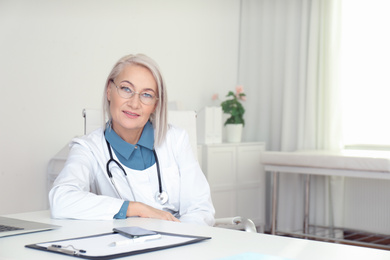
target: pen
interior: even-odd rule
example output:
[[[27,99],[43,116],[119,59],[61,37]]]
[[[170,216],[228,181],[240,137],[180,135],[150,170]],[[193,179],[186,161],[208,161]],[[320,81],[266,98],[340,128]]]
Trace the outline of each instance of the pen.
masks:
[[[122,246],[137,243],[142,243],[148,241],[157,239],[161,238],[161,235],[159,234],[155,234],[157,235],[153,235],[143,236],[139,237],[130,239],[130,238],[125,240],[117,241],[111,243],[108,245],[114,247],[117,246]]]
[[[51,251],[58,252],[70,255],[79,255],[81,253],[86,253],[86,250],[78,249],[76,249],[71,245],[64,247],[60,245],[52,245],[46,248]],[[70,246],[71,248],[71,249],[69,248]]]

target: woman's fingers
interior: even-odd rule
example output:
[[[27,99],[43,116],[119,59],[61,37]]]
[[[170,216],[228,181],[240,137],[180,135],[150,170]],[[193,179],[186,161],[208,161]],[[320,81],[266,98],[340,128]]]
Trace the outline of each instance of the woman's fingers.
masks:
[[[171,221],[177,222],[181,221],[175,217],[169,212],[157,209],[154,208],[145,204],[138,202],[130,202],[127,212],[127,216],[138,216],[148,218],[153,218]]]

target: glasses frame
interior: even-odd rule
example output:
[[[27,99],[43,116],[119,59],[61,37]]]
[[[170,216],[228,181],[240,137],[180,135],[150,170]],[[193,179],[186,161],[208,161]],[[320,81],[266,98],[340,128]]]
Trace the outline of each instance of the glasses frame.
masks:
[[[117,90],[118,95],[123,98],[126,99],[130,99],[134,97],[136,93],[137,94],[138,94],[138,97],[141,103],[148,106],[149,105],[154,105],[159,99],[156,94],[153,97],[153,101],[155,102],[148,104],[144,103],[141,98],[141,94],[144,92],[139,93],[140,92],[133,91],[132,95],[129,97],[124,97],[122,96],[119,88],[121,86],[117,86],[112,78],[111,80],[110,78],[110,82],[112,82],[116,88]]]

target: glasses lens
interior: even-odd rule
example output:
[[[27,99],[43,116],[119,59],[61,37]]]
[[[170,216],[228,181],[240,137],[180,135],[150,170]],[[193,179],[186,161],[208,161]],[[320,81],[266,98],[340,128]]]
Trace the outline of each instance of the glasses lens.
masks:
[[[156,99],[155,100],[155,95],[151,93],[147,92],[143,92],[139,94],[140,101],[144,104],[146,105],[150,105],[154,103]]]
[[[135,91],[129,86],[123,85],[121,85],[117,87],[118,93],[122,98],[127,98],[127,99],[132,97],[134,95]]]

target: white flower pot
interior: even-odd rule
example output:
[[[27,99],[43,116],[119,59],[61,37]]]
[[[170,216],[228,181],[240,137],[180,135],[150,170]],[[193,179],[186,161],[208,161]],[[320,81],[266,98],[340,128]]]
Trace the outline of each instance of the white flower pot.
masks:
[[[230,143],[236,143],[241,142],[242,134],[243,124],[228,124],[224,127],[226,127],[226,141]]]

